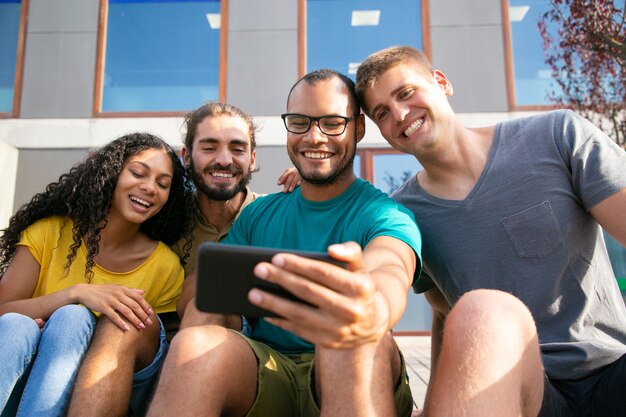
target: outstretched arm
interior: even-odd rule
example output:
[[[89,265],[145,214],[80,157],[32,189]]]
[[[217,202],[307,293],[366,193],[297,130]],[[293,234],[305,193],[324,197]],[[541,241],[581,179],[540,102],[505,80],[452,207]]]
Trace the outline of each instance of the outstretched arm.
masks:
[[[285,318],[274,318],[266,320],[320,346],[330,348],[349,348],[381,339],[400,318],[406,305],[407,293],[413,278],[416,265],[415,253],[408,245],[397,239],[385,236],[373,239],[362,253],[358,244],[351,242],[330,246],[328,252],[333,258],[347,262],[349,267],[345,269],[324,262],[307,259],[290,254],[275,255],[271,263],[260,263],[254,273],[260,278],[276,283],[315,307],[291,301],[254,289],[248,294],[251,302],[276,313]]]

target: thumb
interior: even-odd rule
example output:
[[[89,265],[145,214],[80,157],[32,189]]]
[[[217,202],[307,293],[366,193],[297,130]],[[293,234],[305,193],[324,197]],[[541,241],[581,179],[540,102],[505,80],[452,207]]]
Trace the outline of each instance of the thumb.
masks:
[[[351,271],[355,271],[362,268],[362,251],[360,246],[355,242],[351,241],[338,244],[335,244],[328,247],[328,254],[335,259],[349,263],[347,269]]]

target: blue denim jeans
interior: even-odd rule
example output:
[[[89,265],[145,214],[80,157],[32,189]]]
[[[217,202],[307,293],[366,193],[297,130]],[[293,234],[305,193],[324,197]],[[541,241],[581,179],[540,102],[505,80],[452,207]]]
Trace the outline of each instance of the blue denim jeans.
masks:
[[[74,381],[82,360],[89,346],[97,320],[89,309],[78,305],[66,305],[55,311],[49,318],[41,331],[32,318],[16,313],[8,313],[0,316],[0,386],[0,401],[1,417],[12,416],[62,416],[68,404]]]

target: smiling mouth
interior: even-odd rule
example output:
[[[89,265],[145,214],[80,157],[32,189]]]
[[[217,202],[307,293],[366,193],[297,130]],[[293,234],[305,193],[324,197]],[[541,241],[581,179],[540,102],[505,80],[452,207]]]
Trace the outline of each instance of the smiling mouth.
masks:
[[[407,137],[414,133],[416,131],[422,126],[425,121],[425,115],[417,120],[406,129],[403,133],[405,137]]]
[[[306,158],[315,159],[327,159],[333,156],[333,154],[329,152],[323,152],[317,151],[319,152],[303,152],[303,153]]]
[[[218,178],[232,178],[235,176],[234,173],[230,172],[218,171],[220,172],[212,172],[209,174],[213,177]]]
[[[134,196],[130,196],[130,200],[146,208],[149,208],[153,206],[153,204],[147,201],[140,198]]]

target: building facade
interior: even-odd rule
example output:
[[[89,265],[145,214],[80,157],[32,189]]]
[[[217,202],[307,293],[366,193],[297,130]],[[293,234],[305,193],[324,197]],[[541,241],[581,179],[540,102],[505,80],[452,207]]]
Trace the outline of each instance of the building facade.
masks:
[[[276,178],[290,164],[285,148],[285,132],[279,116],[284,111],[290,87],[304,72],[327,66],[353,76],[360,61],[373,51],[396,44],[409,44],[424,50],[435,66],[445,72],[455,88],[450,103],[467,125],[484,125],[549,109],[546,96],[550,86],[536,23],[547,2],[536,0],[206,0],[0,0],[0,107],[0,187],[3,197],[0,203],[0,228],[4,228],[9,217],[35,194],[85,156],[90,150],[131,131],[148,131],[181,148],[182,114],[208,100],[225,100],[253,114],[260,129],[257,141],[260,170],[253,177],[252,188],[263,193],[277,192]],[[355,172],[388,192],[420,168],[414,159],[391,150],[369,119],[365,138],[359,145]],[[428,331],[431,315],[422,297],[409,296],[411,318],[404,318],[397,329],[406,331]]]

